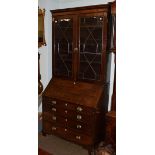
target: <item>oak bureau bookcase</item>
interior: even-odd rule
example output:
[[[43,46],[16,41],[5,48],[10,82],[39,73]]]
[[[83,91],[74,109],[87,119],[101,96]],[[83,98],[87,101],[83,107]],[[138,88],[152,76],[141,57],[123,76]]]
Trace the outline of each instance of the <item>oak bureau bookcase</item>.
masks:
[[[90,154],[95,144],[104,138],[104,124],[105,114],[107,111],[107,99],[106,101],[107,93],[106,79],[107,57],[107,33],[108,25],[109,5],[98,5],[92,6],[74,8],[54,10],[51,11],[52,15],[52,66],[53,76],[47,87],[43,93],[43,129],[42,131],[44,135],[49,134],[53,134],[67,140],[83,146],[88,149]]]

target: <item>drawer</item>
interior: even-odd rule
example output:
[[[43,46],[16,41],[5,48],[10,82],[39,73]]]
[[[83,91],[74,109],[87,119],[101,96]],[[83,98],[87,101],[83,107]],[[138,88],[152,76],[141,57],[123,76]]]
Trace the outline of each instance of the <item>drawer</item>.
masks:
[[[43,113],[46,114],[44,113],[49,113],[63,117],[65,117],[72,120],[81,122],[85,122],[89,124],[93,124],[92,123],[94,120],[95,113],[93,112],[94,113],[90,112],[89,114],[83,112],[79,112],[76,110],[71,110],[66,107],[63,108],[58,106],[54,106],[48,103],[43,103]]]
[[[72,141],[79,144],[85,145],[89,145],[93,144],[93,137],[89,136],[79,133],[76,132],[70,129],[61,127],[56,125],[52,125],[51,128],[51,130],[52,134],[59,135],[61,137],[66,139],[67,140]]]
[[[47,112],[43,111],[42,116],[43,120],[47,121],[51,121],[52,115],[50,112]]]
[[[51,105],[58,105],[58,100],[53,99],[48,97],[42,97],[42,101],[45,103],[49,103]]]
[[[76,112],[69,110],[65,109],[53,108],[51,110],[52,115],[59,116],[66,118],[69,120],[80,122],[82,122],[88,124],[92,124],[94,121],[94,115],[91,116],[83,114],[80,114]]]
[[[49,98],[47,97],[43,97],[43,103],[46,103],[52,106],[57,108],[61,108],[75,111],[78,113],[83,113],[89,115],[90,115],[90,114],[95,112],[95,109],[83,106],[83,105],[72,103],[67,102],[56,99]]]
[[[86,115],[82,113],[82,114],[75,112],[70,110],[57,108],[58,107],[46,106],[49,104],[44,104],[43,109],[43,117],[49,120],[50,120],[50,116],[52,120],[52,116],[50,115],[60,116],[68,119],[69,120],[77,121],[79,122],[83,122],[90,125],[91,124],[93,123],[95,119],[95,115],[94,114],[90,115]]]
[[[76,121],[72,121],[66,118],[61,117],[54,115],[52,115],[52,119],[51,120],[52,124],[56,124],[66,128],[70,128],[76,131],[77,132],[82,132],[80,133],[84,132],[86,134],[91,135],[93,131],[93,124],[95,123],[93,123],[89,125],[88,124]]]

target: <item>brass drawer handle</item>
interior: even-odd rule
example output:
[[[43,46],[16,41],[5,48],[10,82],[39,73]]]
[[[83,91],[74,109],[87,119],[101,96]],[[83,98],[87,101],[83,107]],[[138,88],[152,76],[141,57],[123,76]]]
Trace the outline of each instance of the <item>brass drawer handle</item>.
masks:
[[[77,115],[77,119],[80,120],[82,119],[82,116],[81,115]]]
[[[52,130],[56,130],[57,128],[56,127],[52,127]]]
[[[65,130],[66,131],[67,131],[66,127]]]
[[[81,107],[77,107],[77,111],[81,112],[83,109]]]
[[[66,117],[65,121],[67,122],[68,121]]]
[[[51,110],[56,112],[56,108],[51,108],[53,109]]]
[[[65,111],[66,115],[68,112],[66,109]]]
[[[53,115],[52,120],[56,120],[56,116],[54,116]]]
[[[55,106],[56,102],[57,101],[52,101],[52,105],[53,103]]]
[[[83,127],[81,125],[77,125],[77,128],[80,129]]]
[[[78,48],[76,48],[78,47],[74,48],[74,52],[78,52]]]
[[[66,102],[65,104],[66,108],[68,105]]]
[[[81,136],[76,136],[76,139],[80,140],[81,138]]]

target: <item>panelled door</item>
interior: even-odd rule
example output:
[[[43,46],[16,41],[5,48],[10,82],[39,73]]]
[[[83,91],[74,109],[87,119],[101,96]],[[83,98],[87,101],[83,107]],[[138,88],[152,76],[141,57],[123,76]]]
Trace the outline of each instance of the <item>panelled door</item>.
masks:
[[[79,13],[75,14],[70,15],[70,14],[54,16],[53,19],[53,56],[54,76],[58,76],[67,78],[72,79],[75,81],[79,80],[80,81],[105,81],[106,69],[106,59],[107,37],[107,12]]]

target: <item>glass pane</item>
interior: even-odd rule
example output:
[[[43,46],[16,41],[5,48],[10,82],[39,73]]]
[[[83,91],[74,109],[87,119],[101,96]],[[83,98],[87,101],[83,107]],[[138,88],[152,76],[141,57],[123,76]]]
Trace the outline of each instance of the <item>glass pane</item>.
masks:
[[[103,22],[103,17],[99,16],[94,16],[92,17],[86,17],[80,18],[80,61],[79,76],[78,74],[79,79],[94,80],[100,80],[101,68],[102,47],[102,40]]]
[[[72,28],[73,23],[72,19],[58,19],[60,20],[55,20],[55,74],[59,76],[71,77],[72,75],[72,49],[73,31],[73,26]]]

